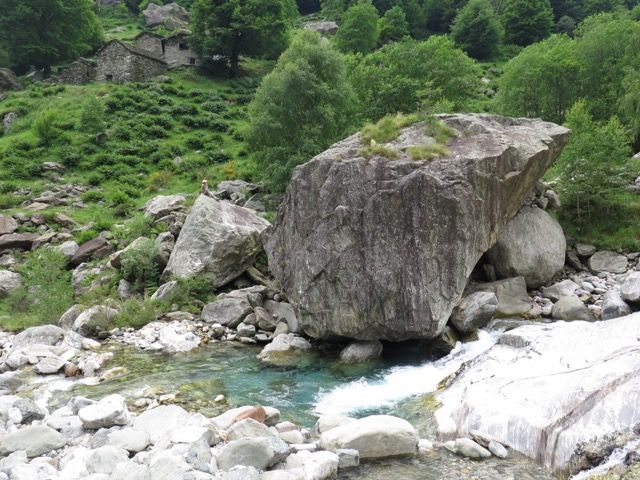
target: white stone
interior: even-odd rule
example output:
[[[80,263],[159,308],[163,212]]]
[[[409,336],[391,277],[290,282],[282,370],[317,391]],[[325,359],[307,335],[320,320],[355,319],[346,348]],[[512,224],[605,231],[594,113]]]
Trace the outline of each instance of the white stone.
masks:
[[[129,421],[129,412],[125,403],[125,399],[120,395],[114,394],[106,397],[94,404],[83,407],[79,410],[78,415],[83,424],[84,428],[89,429],[109,428],[115,425],[126,425]]]

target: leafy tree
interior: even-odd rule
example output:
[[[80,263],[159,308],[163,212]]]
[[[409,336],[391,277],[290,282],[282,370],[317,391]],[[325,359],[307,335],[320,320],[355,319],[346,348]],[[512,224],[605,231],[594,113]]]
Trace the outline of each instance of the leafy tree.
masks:
[[[0,43],[6,46],[10,59],[18,71],[25,71],[31,66],[44,69],[46,74],[50,73],[52,65],[58,62],[72,60],[99,46],[103,40],[101,27],[92,9],[92,2],[88,0],[0,0]]]
[[[345,0],[320,0],[321,9],[321,13],[322,17],[328,20],[339,20],[342,15],[346,9]]]
[[[552,10],[548,0],[507,0],[503,16],[503,23],[505,30],[505,39],[507,42],[522,46],[528,45],[546,38],[550,34],[554,22]]]
[[[422,42],[408,39],[387,45],[367,56],[358,55],[349,57],[349,77],[358,98],[365,120],[375,121],[385,115],[400,112],[410,113],[418,110],[424,101],[431,105],[444,102],[450,103],[454,109],[464,108],[480,89],[480,72],[476,63],[460,50],[455,48],[451,40],[444,36],[433,36]]]
[[[590,112],[596,120],[605,120],[617,113],[618,99],[624,96],[624,86],[623,82],[630,68],[637,72],[640,67],[640,24],[630,19],[612,14],[599,14],[585,19],[576,30],[576,54],[582,69],[581,81],[582,94],[586,100]]]
[[[585,0],[583,4],[580,12],[581,14],[579,18],[585,18],[592,15],[599,13],[609,12],[613,12],[626,8],[621,0]]]
[[[576,18],[579,16],[580,8],[576,0],[550,0],[550,4],[555,18],[557,22],[564,16],[568,16],[572,18]]]
[[[503,68],[503,74],[499,81],[499,87],[495,105],[500,113],[515,116],[541,117],[546,120],[562,123],[566,112],[575,101],[579,94],[578,82],[580,75],[580,66],[575,51],[575,41],[566,36],[555,35],[539,43],[528,46],[520,54],[509,61]]]
[[[470,0],[468,4],[460,11],[453,24],[451,34],[456,45],[472,57],[478,59],[485,59],[493,57],[497,52],[501,41],[502,31],[501,25],[488,0]]]
[[[622,82],[623,94],[619,99],[617,105],[619,114],[637,147],[640,142],[640,76],[637,70],[629,68]]]
[[[239,55],[258,56],[275,58],[285,49],[288,41],[288,31],[296,15],[296,7],[292,0],[195,0],[192,10],[192,30],[191,43],[195,52],[206,59],[220,54],[228,64],[234,77],[239,72]]]
[[[387,11],[379,21],[380,35],[379,39],[380,43],[384,44],[399,40],[408,35],[409,33],[409,26],[407,22],[405,12],[398,4]]]
[[[365,1],[350,6],[342,17],[342,22],[337,30],[336,41],[339,49],[345,52],[357,52],[366,53],[372,51],[376,46],[380,32],[378,22],[379,17],[376,7],[369,2]]]
[[[555,26],[556,33],[571,35],[574,31],[576,26],[576,21],[571,17],[565,15],[559,19]]]
[[[353,121],[354,96],[346,76],[346,69],[342,56],[331,46],[330,42],[315,32],[303,30],[295,36],[290,46],[282,55],[273,71],[264,78],[249,108],[250,125],[247,134],[247,140],[267,181],[273,189],[283,190],[294,167],[306,161],[345,135]]]
[[[416,37],[424,36],[424,32],[426,27],[425,22],[425,14],[424,9],[418,0],[373,0],[373,4],[381,15],[385,14],[391,9],[397,6],[401,7],[405,15],[405,19],[409,26],[409,30],[412,36]]]
[[[427,29],[430,33],[448,33],[458,11],[465,5],[467,0],[426,0],[425,5],[425,10]]]
[[[620,121],[615,116],[603,123],[595,122],[588,111],[586,102],[580,100],[567,113],[566,125],[572,129],[572,135],[569,142],[563,151],[554,170],[559,174],[561,192],[580,209],[580,203],[588,205],[591,200],[625,187],[629,183],[627,168],[631,152],[629,140]]]
[[[638,5],[634,7],[631,12],[631,16],[634,20],[639,21],[640,21],[640,5]]]

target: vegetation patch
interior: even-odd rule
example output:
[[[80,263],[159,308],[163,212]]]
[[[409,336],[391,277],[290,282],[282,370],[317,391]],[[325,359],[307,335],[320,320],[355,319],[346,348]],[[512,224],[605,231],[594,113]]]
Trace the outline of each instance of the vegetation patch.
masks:
[[[398,155],[397,151],[379,144],[373,143],[372,144],[359,150],[359,154],[367,158],[371,158],[374,156],[381,156],[386,158],[392,160],[396,159]]]
[[[409,147],[406,151],[413,160],[422,160],[429,161],[434,159],[443,157],[447,156],[449,152],[447,148],[443,144],[435,143],[437,144],[422,145]]]
[[[372,141],[379,144],[389,143],[398,137],[401,129],[415,123],[420,119],[416,114],[408,115],[398,113],[394,115],[387,115],[380,119],[376,124],[366,124],[360,132],[362,145],[371,145]]]

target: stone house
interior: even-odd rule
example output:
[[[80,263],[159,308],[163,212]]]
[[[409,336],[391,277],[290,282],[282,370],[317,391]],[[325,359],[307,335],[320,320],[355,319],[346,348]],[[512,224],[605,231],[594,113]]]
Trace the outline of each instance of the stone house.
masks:
[[[93,81],[96,79],[96,70],[97,66],[95,61],[90,59],[80,58],[61,70],[55,78],[55,82],[74,85],[83,85]]]
[[[200,60],[196,54],[190,49],[189,42],[189,34],[186,32],[178,32],[168,37],[164,38],[162,42],[164,58],[170,68],[174,68],[185,65],[188,66],[200,66]]]
[[[148,80],[153,77],[167,73],[168,66],[166,62],[152,51],[144,50],[133,45],[127,44],[119,40],[111,40],[96,53],[96,81],[121,83],[134,82],[142,82]]]
[[[152,52],[166,61],[170,69],[182,66],[200,66],[200,61],[197,55],[190,50],[189,43],[189,31],[178,32],[168,37],[164,37],[152,32],[143,32],[134,38],[134,45],[138,48]]]

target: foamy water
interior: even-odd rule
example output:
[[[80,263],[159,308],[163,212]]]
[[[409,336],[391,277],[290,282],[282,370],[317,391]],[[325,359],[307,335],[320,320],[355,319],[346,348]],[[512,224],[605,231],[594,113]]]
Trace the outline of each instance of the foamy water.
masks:
[[[472,359],[491,348],[498,340],[500,333],[479,331],[477,341],[464,343],[458,342],[453,350],[446,357],[418,366],[394,367],[376,379],[368,379],[364,378],[341,385],[330,390],[320,390],[314,410],[317,415],[336,414],[346,415],[365,410],[390,407],[399,402],[414,396],[435,392],[440,381],[456,371],[463,363]]]
[[[591,469],[580,472],[569,479],[572,480],[586,480],[595,476],[607,473],[611,469],[623,463],[624,462],[629,451],[636,449],[640,444],[640,440],[633,440],[624,446],[623,448],[615,449],[605,462]]]

